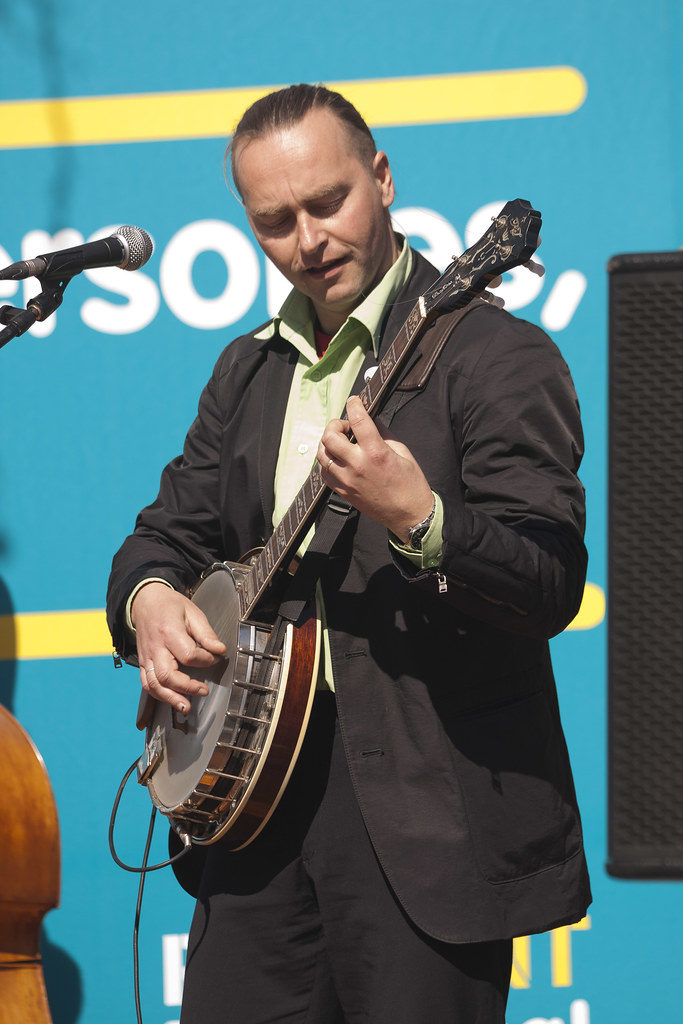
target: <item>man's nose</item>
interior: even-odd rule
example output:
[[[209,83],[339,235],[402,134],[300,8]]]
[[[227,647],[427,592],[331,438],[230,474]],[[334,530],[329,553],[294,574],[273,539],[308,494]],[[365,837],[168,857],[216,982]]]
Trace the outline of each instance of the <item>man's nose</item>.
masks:
[[[299,219],[298,229],[299,239],[299,247],[302,255],[310,255],[316,252],[326,239],[326,234],[319,223],[313,218],[307,215],[302,215]]]

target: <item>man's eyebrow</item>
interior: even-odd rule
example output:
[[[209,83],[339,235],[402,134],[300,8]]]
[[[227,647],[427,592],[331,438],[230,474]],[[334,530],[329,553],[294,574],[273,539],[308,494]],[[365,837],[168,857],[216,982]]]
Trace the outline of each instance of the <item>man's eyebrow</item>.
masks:
[[[345,186],[341,183],[336,183],[322,186],[307,195],[304,201],[305,205],[311,204],[338,194],[344,190]],[[280,216],[288,211],[288,207],[264,207],[262,208],[254,208],[250,211],[252,215],[260,218],[264,218]]]

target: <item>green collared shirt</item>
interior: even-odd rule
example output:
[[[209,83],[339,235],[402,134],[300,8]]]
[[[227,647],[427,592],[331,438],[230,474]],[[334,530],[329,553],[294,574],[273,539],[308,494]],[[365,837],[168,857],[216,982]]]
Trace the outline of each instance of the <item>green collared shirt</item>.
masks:
[[[319,440],[330,419],[340,417],[367,352],[371,345],[376,356],[379,348],[380,330],[387,306],[393,302],[411,274],[412,254],[405,239],[401,239],[403,244],[398,258],[371,293],[360,303],[332,338],[324,355],[318,359],[314,337],[315,312],[308,298],[294,288],[271,323],[254,337],[258,340],[267,340],[277,333],[299,352],[289,395],[275,474],[273,528],[278,525],[314,465]],[[434,519],[422,542],[421,550],[409,548],[388,536],[394,547],[420,567],[430,567],[437,564],[441,553],[441,530],[443,515],[440,499],[435,495],[436,507]],[[328,634],[319,587],[318,598],[322,615],[324,655],[321,666],[321,684],[334,690]],[[304,552],[312,536],[312,529],[299,548],[299,556]]]

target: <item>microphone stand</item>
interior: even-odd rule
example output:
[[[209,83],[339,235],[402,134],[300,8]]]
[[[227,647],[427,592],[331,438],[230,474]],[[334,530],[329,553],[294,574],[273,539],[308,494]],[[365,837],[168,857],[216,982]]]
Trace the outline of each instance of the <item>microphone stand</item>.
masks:
[[[7,325],[4,330],[0,331],[0,349],[15,337],[21,336],[37,321],[42,321],[52,314],[61,305],[64,291],[72,277],[56,280],[47,277],[38,279],[44,290],[29,300],[26,310],[8,305],[0,306],[0,323]]]

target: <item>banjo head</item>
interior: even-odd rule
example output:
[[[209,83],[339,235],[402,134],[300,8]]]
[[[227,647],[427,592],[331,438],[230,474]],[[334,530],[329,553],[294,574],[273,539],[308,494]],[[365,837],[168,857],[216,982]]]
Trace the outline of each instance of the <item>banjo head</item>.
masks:
[[[273,625],[244,619],[238,580],[249,571],[243,564],[219,562],[207,570],[191,596],[226,647],[226,654],[217,664],[205,670],[187,670],[187,674],[207,684],[207,696],[191,696],[189,712],[183,716],[166,704],[157,703],[147,729],[145,751],[138,765],[138,780],[147,787],[152,801],[181,836],[198,843],[211,843],[228,836],[234,850],[248,844],[265,825],[284,791],[299,752],[315,690],[320,646],[320,622],[309,608],[295,631],[291,622],[271,636]]]
[[[190,697],[190,711],[184,716],[166,704],[157,703],[147,734],[149,743],[151,737],[160,738],[162,749],[160,759],[147,783],[152,800],[162,812],[167,813],[179,807],[199,785],[214,751],[226,730],[230,728],[230,712],[239,713],[247,692],[233,685],[238,654],[240,627],[240,605],[234,575],[227,566],[219,565],[200,582],[191,598],[206,615],[218,637],[226,646],[226,654],[218,663],[205,669],[183,670],[194,679],[204,682],[209,691],[206,696],[194,695]]]

